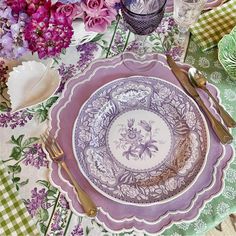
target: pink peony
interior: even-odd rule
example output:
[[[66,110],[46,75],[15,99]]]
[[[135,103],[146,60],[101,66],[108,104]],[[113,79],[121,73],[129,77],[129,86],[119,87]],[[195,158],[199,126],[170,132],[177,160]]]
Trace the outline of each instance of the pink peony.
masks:
[[[81,7],[84,11],[84,17],[85,29],[88,31],[101,32],[105,32],[107,28],[115,18],[117,13],[116,10],[110,7],[106,6],[104,0],[87,0],[81,4]]]

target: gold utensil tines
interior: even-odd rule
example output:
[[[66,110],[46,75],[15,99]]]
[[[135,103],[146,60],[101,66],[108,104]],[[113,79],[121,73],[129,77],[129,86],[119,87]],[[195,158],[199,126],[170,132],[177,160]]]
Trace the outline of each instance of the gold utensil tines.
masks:
[[[191,67],[188,71],[188,75],[194,86],[195,86],[202,89],[202,90],[206,92],[207,95],[211,98],[214,103],[215,106],[221,117],[226,125],[226,126],[231,128],[236,127],[236,122],[227,112],[218,102],[210,92],[207,88],[206,85],[207,80],[206,79],[202,73],[200,71],[193,67]]]
[[[90,217],[95,217],[98,211],[96,206],[92,200],[88,195],[79,185],[72,174],[71,173],[64,160],[64,153],[63,151],[55,139],[48,134],[43,134],[42,133],[41,138],[45,146],[45,148],[52,160],[56,162],[61,165],[61,167],[65,170],[74,186],[78,195],[81,205],[83,208],[86,214]]]
[[[171,56],[167,55],[167,62],[171,69],[182,86],[186,91],[196,102],[202,109],[207,117],[211,124],[212,128],[216,135],[223,144],[231,143],[233,139],[233,137],[228,130],[221,122],[216,119],[206,106],[200,97],[197,91],[190,82],[188,77],[180,68],[175,62],[172,58]]]

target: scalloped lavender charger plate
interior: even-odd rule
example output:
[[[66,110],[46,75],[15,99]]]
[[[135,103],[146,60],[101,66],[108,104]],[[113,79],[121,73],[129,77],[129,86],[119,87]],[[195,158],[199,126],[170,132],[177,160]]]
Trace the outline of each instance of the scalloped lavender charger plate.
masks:
[[[97,204],[99,211],[95,220],[104,226],[107,230],[116,232],[136,230],[149,233],[159,233],[166,229],[175,223],[181,221],[187,221],[192,220],[197,217],[205,203],[220,193],[223,187],[224,170],[225,170],[233,156],[233,149],[231,145],[221,145],[208,123],[204,126],[209,129],[209,150],[206,156],[204,165],[200,165],[201,174],[196,176],[190,185],[185,186],[185,191],[180,191],[180,195],[173,191],[175,197],[171,198],[169,192],[169,198],[155,202],[151,198],[148,203],[143,201],[145,207],[138,201],[133,205],[126,196],[121,202],[115,198],[106,196],[101,191],[97,191],[98,187],[89,183],[88,173],[84,173],[87,177],[83,175],[83,167],[78,165],[78,161],[73,152],[73,131],[78,115],[83,108],[96,102],[91,95],[96,91],[101,95],[102,89],[116,84],[122,78],[127,78],[131,76],[136,76],[136,78],[151,77],[156,81],[155,78],[161,78],[157,80],[160,84],[164,85],[168,84],[169,88],[179,88],[177,95],[182,95],[182,89],[167,64],[165,56],[158,54],[150,55],[146,61],[147,65],[152,65],[148,71],[135,73],[135,67],[138,70],[140,63],[135,60],[132,53],[128,53],[127,63],[123,63],[122,57],[120,55],[110,59],[102,60],[98,60],[91,64],[87,70],[77,77],[73,78],[67,83],[64,91],[61,97],[50,111],[50,132],[54,134],[66,154],[65,160],[71,171],[81,185]],[[77,214],[84,215],[73,187],[68,180],[65,173],[54,163],[50,163],[50,177],[52,184],[65,193],[72,210]],[[209,109],[217,116],[215,111],[211,103],[204,94],[199,91],[201,96]],[[146,122],[138,121],[141,125],[139,129],[150,130],[149,120],[141,118]],[[215,97],[219,95],[217,89],[212,85],[208,83],[208,87]],[[121,123],[126,127],[130,125],[134,126],[134,122],[124,119]],[[133,67],[132,72],[124,64],[131,63]],[[188,101],[196,108],[195,103],[192,99],[188,97]],[[202,115],[197,118],[204,120]],[[205,145],[202,141],[198,145]],[[183,68],[187,68],[187,65],[182,65]],[[195,110],[196,114],[200,111]]]

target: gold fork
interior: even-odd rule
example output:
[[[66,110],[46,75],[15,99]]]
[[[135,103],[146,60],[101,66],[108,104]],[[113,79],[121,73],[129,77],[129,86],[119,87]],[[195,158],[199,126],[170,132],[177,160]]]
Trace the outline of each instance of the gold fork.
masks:
[[[44,144],[46,151],[48,152],[51,159],[59,164],[65,170],[74,186],[78,195],[81,205],[85,212],[89,217],[95,217],[97,213],[97,208],[93,201],[92,200],[88,195],[79,185],[72,174],[71,173],[64,160],[64,153],[63,151],[55,139],[48,134],[43,134],[42,133],[41,138]]]

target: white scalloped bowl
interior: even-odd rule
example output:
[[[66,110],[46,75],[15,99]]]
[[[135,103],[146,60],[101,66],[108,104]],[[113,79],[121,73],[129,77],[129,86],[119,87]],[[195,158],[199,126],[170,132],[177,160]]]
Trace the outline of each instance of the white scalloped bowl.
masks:
[[[7,83],[8,89],[8,93],[10,97],[12,112],[15,112],[27,108],[34,106],[46,100],[53,95],[59,86],[60,82],[60,76],[57,70],[49,68],[44,64],[40,62],[34,61],[25,61],[27,62],[22,62],[22,64],[18,66],[13,68],[13,69],[9,74],[9,78]]]

